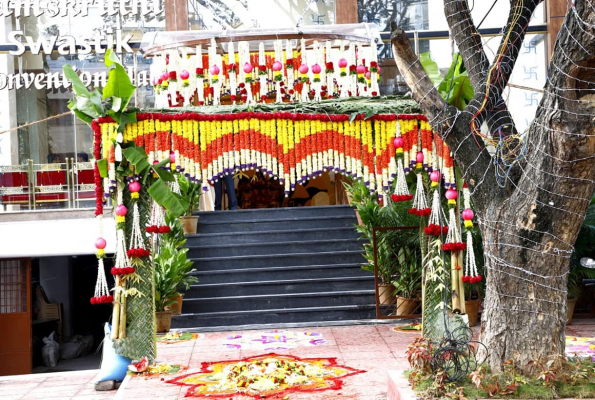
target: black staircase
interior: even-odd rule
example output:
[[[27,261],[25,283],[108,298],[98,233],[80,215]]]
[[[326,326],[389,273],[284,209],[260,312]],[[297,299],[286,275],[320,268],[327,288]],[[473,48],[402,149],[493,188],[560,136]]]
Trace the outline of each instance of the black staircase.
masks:
[[[196,275],[200,281],[185,294],[182,315],[172,317],[172,328],[206,330],[248,329],[270,324],[284,326],[337,324],[337,321],[361,321],[375,318],[374,281],[373,275],[361,269],[363,244],[353,226],[357,223],[353,208],[346,206],[326,206],[208,212],[199,212],[198,233],[187,238],[188,256],[195,261]]]

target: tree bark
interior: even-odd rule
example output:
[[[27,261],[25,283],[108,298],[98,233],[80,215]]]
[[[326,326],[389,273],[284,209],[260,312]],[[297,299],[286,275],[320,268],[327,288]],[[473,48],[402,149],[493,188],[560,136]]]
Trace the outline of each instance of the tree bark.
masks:
[[[482,57],[477,58],[484,75],[475,65],[467,66],[477,76],[483,76],[484,83],[476,85],[476,99],[462,112],[446,105],[432,85],[412,51],[409,42],[401,31],[395,30],[391,39],[396,62],[413,94],[434,128],[450,146],[470,188],[483,238],[487,281],[487,290],[482,319],[482,340],[488,349],[488,365],[497,372],[506,360],[513,359],[523,365],[533,359],[553,354],[564,354],[566,314],[566,286],[570,255],[594,189],[595,165],[595,11],[589,3],[580,1],[570,10],[558,39],[549,70],[545,93],[529,131],[516,141],[518,161],[510,169],[505,188],[501,188],[494,177],[496,172],[504,173],[501,160],[491,156],[475,139],[481,140],[470,129],[473,118],[497,121],[502,92],[507,84],[524,37],[525,26],[539,0],[520,2],[513,0],[510,17],[500,46],[502,55],[488,70]],[[466,35],[474,35],[474,27],[467,27],[467,34],[460,29],[458,42]],[[447,19],[451,27],[457,23],[457,15],[452,15]],[[490,124],[491,134],[496,134],[496,124]],[[459,22],[466,20],[466,13],[461,13]],[[445,0],[445,10],[453,3]],[[488,103],[479,108],[484,100]]]

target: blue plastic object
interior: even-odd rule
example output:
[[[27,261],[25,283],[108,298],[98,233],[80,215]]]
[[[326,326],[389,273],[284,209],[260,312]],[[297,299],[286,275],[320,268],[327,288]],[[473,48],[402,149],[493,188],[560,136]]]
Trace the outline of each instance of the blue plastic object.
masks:
[[[97,382],[112,380],[121,381],[126,377],[127,367],[131,363],[130,359],[116,353],[111,335],[111,325],[107,322],[104,328],[104,336],[102,356],[101,369],[98,377]]]

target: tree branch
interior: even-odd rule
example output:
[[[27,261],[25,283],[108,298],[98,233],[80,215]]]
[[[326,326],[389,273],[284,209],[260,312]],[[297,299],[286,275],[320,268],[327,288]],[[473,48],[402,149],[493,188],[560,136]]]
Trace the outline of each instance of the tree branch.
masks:
[[[493,183],[494,174],[486,173],[491,166],[491,157],[486,150],[479,147],[469,129],[471,115],[467,113],[462,113],[456,108],[445,103],[426,73],[414,52],[405,31],[401,29],[393,29],[391,36],[391,42],[395,61],[400,72],[413,94],[413,98],[417,101],[424,114],[429,120],[434,130],[441,135],[451,149],[459,166],[462,170],[465,179],[472,191],[475,187],[483,182],[489,184]],[[493,200],[494,194],[487,191],[481,191],[473,198],[477,206],[486,205]]]

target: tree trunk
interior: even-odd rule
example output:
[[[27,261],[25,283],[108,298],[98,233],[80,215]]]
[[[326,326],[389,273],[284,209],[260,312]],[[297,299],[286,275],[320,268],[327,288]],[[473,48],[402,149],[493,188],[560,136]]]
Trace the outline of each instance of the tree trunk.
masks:
[[[564,352],[565,338],[567,277],[573,246],[594,190],[595,162],[595,10],[590,2],[578,1],[571,7],[558,38],[549,70],[545,93],[529,131],[514,141],[503,143],[515,148],[505,150],[505,162],[477,145],[482,139],[470,132],[470,124],[477,115],[476,127],[486,120],[493,137],[498,138],[499,113],[507,113],[501,99],[524,38],[524,22],[528,23],[532,11],[541,1],[531,0],[520,7],[513,7],[501,44],[502,58],[490,67],[490,72],[498,75],[493,81],[475,85],[475,99],[462,113],[443,102],[412,52],[408,39],[401,30],[394,30],[391,40],[397,64],[421,108],[451,148],[470,188],[483,238],[487,284],[487,290],[482,321],[482,341],[487,347],[488,364],[495,371],[501,370],[504,361],[513,359],[523,366],[530,360]],[[467,62],[485,63],[484,57],[471,56],[483,50],[474,48],[475,29],[454,29],[455,39]],[[449,25],[469,23],[466,2],[445,1],[445,8],[459,7],[449,13]],[[475,66],[467,67],[479,75]],[[487,105],[477,106],[485,101]]]
[[[595,77],[595,59],[585,54],[586,49],[593,54],[593,29],[588,30],[576,16],[581,15],[593,24],[595,14],[585,12],[585,3],[581,2],[576,11],[568,16],[565,23],[566,33],[559,37],[551,64],[544,96],[526,138],[527,156],[518,166],[520,178],[516,184],[509,182],[511,193],[503,203],[493,203],[480,213],[487,272],[487,290],[482,323],[482,340],[489,350],[488,364],[497,369],[508,359],[515,359],[524,366],[529,360],[552,354],[564,354],[565,338],[567,283],[570,256],[594,190],[595,168],[595,130],[593,124]]]

